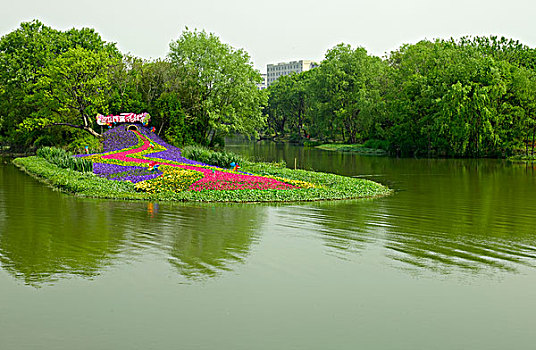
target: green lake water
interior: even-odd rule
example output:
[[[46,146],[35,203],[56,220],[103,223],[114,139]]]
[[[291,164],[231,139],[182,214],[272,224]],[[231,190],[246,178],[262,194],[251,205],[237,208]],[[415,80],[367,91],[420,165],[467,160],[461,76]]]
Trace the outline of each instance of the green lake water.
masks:
[[[0,164],[0,350],[38,349],[533,349],[536,343],[536,169],[530,165],[513,164],[500,160],[438,160],[368,157],[266,143],[228,145],[228,149],[248,156],[270,160],[285,160],[289,167],[298,167],[372,179],[396,190],[390,197],[366,200],[281,204],[211,204],[159,203],[80,199],[54,191],[17,170],[4,159]]]

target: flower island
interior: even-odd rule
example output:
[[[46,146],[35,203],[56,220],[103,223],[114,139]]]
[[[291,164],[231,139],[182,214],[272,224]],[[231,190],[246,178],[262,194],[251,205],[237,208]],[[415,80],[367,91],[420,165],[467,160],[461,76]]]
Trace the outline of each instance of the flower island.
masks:
[[[103,134],[103,153],[76,155],[75,157],[90,160],[92,164],[92,172],[82,172],[59,167],[43,158],[36,156],[15,159],[14,164],[31,175],[47,183],[60,190],[80,196],[101,198],[222,202],[251,202],[302,201],[348,199],[383,196],[391,192],[388,188],[372,181],[318,172],[288,169],[280,165],[268,163],[249,163],[231,168],[225,168],[203,163],[183,157],[180,149],[164,142],[159,136],[140,123],[125,123],[111,129]]]

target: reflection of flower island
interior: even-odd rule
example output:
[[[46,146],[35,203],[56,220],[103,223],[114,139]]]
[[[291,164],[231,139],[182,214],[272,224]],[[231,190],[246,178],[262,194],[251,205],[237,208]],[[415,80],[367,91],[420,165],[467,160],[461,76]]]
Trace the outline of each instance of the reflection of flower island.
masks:
[[[106,132],[103,136],[104,153],[80,156],[92,160],[94,174],[83,174],[67,169],[61,169],[37,157],[19,158],[13,162],[29,173],[38,177],[58,188],[79,195],[106,198],[199,201],[247,201],[251,202],[264,201],[294,201],[359,198],[381,196],[390,192],[387,188],[371,181],[303,170],[292,170],[266,163],[244,164],[240,171],[222,168],[184,158],[181,154],[181,150],[166,143],[155,134],[139,124],[122,124]]]

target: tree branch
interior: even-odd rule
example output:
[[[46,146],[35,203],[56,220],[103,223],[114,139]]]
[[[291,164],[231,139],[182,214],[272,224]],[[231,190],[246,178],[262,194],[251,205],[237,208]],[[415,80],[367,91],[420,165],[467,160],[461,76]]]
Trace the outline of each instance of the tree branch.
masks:
[[[100,138],[102,135],[93,130],[91,127],[87,126],[75,125],[76,124],[66,123],[53,123],[43,127],[43,129],[49,128],[55,126],[66,126],[83,130],[98,138]]]

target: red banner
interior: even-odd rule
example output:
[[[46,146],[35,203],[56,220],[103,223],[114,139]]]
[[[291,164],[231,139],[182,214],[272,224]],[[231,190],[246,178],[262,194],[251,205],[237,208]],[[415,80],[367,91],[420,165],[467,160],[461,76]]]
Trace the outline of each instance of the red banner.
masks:
[[[100,125],[109,125],[115,123],[141,123],[146,125],[150,122],[150,116],[147,112],[139,114],[131,113],[122,113],[119,115],[112,115],[104,116],[100,114],[96,116],[97,123]]]

